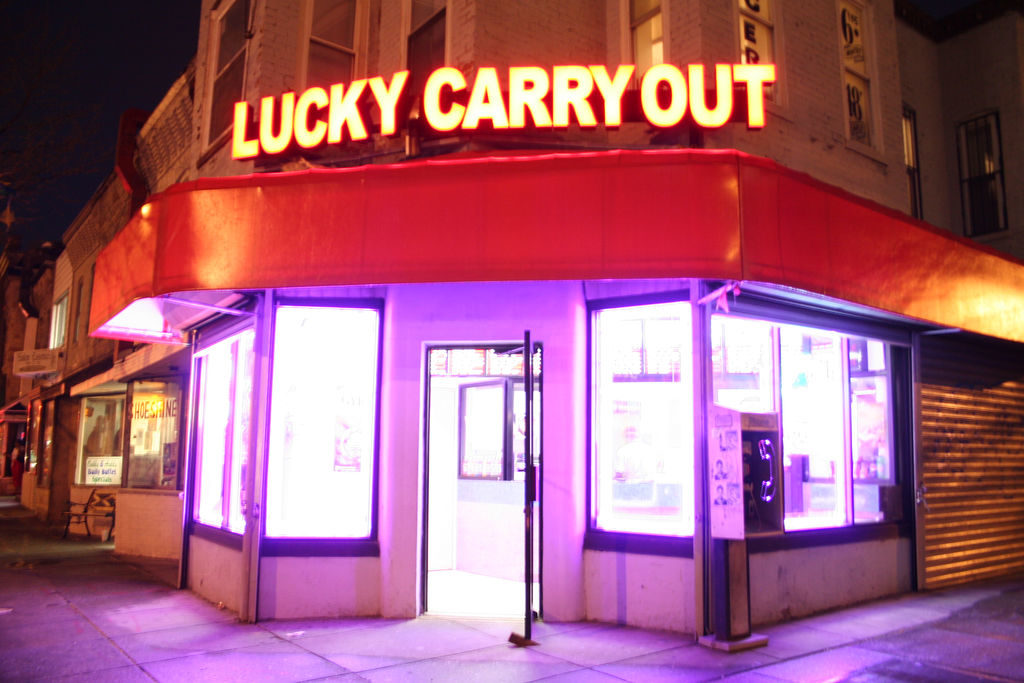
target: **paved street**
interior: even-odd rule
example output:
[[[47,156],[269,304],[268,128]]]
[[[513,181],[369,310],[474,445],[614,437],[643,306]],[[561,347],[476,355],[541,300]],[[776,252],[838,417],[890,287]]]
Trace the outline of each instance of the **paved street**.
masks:
[[[233,616],[186,591],[173,590],[146,567],[113,556],[111,543],[60,539],[58,530],[45,528],[7,498],[0,498],[0,681],[300,681],[333,678],[356,681],[467,681],[678,681],[722,679],[732,681],[927,681],[1024,680],[1024,578],[881,601],[760,630],[771,638],[767,647],[732,655],[705,649],[683,635],[591,623],[538,624],[534,632],[540,646],[519,650],[506,642],[509,633],[522,627],[512,622],[427,618],[411,620],[357,619],[271,621],[254,625],[237,623]]]

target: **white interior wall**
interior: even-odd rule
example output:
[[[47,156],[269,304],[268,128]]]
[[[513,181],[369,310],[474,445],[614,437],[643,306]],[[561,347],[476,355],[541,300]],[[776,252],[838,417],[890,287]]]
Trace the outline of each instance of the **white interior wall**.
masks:
[[[434,455],[429,460],[430,501],[430,513],[428,521],[428,570],[454,570],[457,560],[455,547],[458,462],[457,456],[458,442],[458,387],[461,382],[459,378],[438,377],[431,380],[430,429],[430,453]]]
[[[457,537],[457,570],[515,581],[524,581],[524,502],[525,484],[521,481],[486,481],[460,480],[456,531]],[[538,534],[534,533],[534,573],[539,571]]]

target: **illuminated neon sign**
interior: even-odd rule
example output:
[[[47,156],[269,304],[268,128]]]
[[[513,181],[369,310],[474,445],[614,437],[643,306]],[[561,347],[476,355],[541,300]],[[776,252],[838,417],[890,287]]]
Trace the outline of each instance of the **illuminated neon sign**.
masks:
[[[496,68],[479,68],[471,85],[459,69],[444,66],[429,74],[421,94],[421,115],[428,126],[436,132],[473,131],[485,125],[496,130],[526,128],[528,116],[534,128],[565,129],[574,121],[582,127],[595,127],[600,119],[611,128],[622,124],[624,98],[636,68],[632,65],[620,65],[611,74],[605,66],[563,65],[548,70],[537,66],[510,67],[507,74],[508,92],[503,92]],[[260,154],[280,154],[294,144],[306,149],[326,144],[365,140],[369,137],[367,105],[372,102],[379,111],[379,133],[385,137],[397,133],[400,107],[409,78],[409,71],[398,71],[387,82],[381,76],[323,87],[312,87],[300,94],[292,92],[261,98],[259,123],[252,123],[252,108],[246,101],[235,103],[232,154],[233,159],[253,158]],[[722,127],[734,114],[734,86],[743,85],[746,91],[746,122],[751,129],[765,126],[764,86],[776,81],[774,64],[718,64],[713,67],[714,105],[709,105],[709,87],[704,65],[688,65],[685,72],[672,64],[659,64],[649,68],[640,81],[639,102],[642,115],[653,127],[670,128],[682,123],[688,112],[696,125],[706,128]],[[604,106],[595,106],[599,98]]]

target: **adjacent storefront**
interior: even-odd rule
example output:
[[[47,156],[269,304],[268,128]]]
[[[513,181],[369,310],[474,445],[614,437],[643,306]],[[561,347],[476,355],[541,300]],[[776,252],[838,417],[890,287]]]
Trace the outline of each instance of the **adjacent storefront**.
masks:
[[[21,479],[23,474],[25,450],[27,411],[26,406],[19,401],[15,401],[0,409],[0,479],[4,480],[3,485],[4,490],[9,492],[20,491]],[[19,481],[15,484],[14,477],[17,472]],[[15,460],[20,461],[16,465]]]
[[[124,398],[96,397],[90,420],[130,413],[127,481],[159,488],[176,479],[184,487],[184,585],[250,619],[374,614],[411,617],[426,612],[523,616],[523,602],[550,620],[591,619],[707,633],[723,575],[746,590],[733,609],[757,625],[912,589],[921,582],[915,571],[915,348],[922,335],[953,327],[1024,343],[1018,325],[1024,279],[1021,266],[760,159],[733,152],[675,150],[443,159],[388,166],[205,180],[170,188],[139,213],[99,257],[92,320],[95,335],[151,341],[192,341],[191,393],[172,382],[136,382]],[[719,551],[742,559],[744,570],[719,574]],[[188,439],[185,465],[175,472],[169,454]],[[187,427],[171,426],[187,411]]]
[[[112,368],[70,387],[68,406],[77,406],[77,440],[71,463],[71,495],[74,500],[85,500],[92,490],[116,493],[117,519],[113,534],[116,552],[123,555],[175,559],[180,557],[180,523],[182,512],[182,457],[187,416],[184,406],[188,389],[189,348],[183,345],[168,344],[143,348],[121,358]],[[70,530],[84,533],[84,526]]]

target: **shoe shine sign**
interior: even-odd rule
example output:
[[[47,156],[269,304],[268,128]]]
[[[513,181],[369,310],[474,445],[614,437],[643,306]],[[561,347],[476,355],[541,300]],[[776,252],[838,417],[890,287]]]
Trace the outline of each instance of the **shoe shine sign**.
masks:
[[[717,129],[734,118],[734,103],[744,110],[748,128],[761,128],[765,126],[764,87],[776,81],[774,64],[718,64],[713,67],[714,92],[711,96],[704,65],[688,65],[685,72],[671,64],[657,64],[646,71],[641,79],[639,92],[627,90],[633,79],[634,65],[619,65],[611,74],[606,66],[563,65],[547,69],[538,66],[510,67],[507,74],[508,90],[503,91],[496,68],[480,68],[471,84],[457,68],[443,67],[431,72],[421,92],[413,94],[420,100],[420,119],[438,134],[459,131],[525,129],[528,125],[535,129],[566,129],[573,121],[583,128],[597,126],[599,119],[608,127],[619,126],[637,108],[645,121],[658,128],[671,128],[683,123],[688,111],[695,126]],[[409,115],[408,71],[398,71],[387,81],[381,76],[323,87],[312,87],[299,94],[292,92],[261,98],[258,123],[253,122],[252,108],[247,101],[235,103],[232,154],[235,160],[278,154],[295,145],[304,148],[368,139],[371,130],[387,136],[397,133],[400,119]],[[378,109],[376,120],[370,114],[371,107]]]

